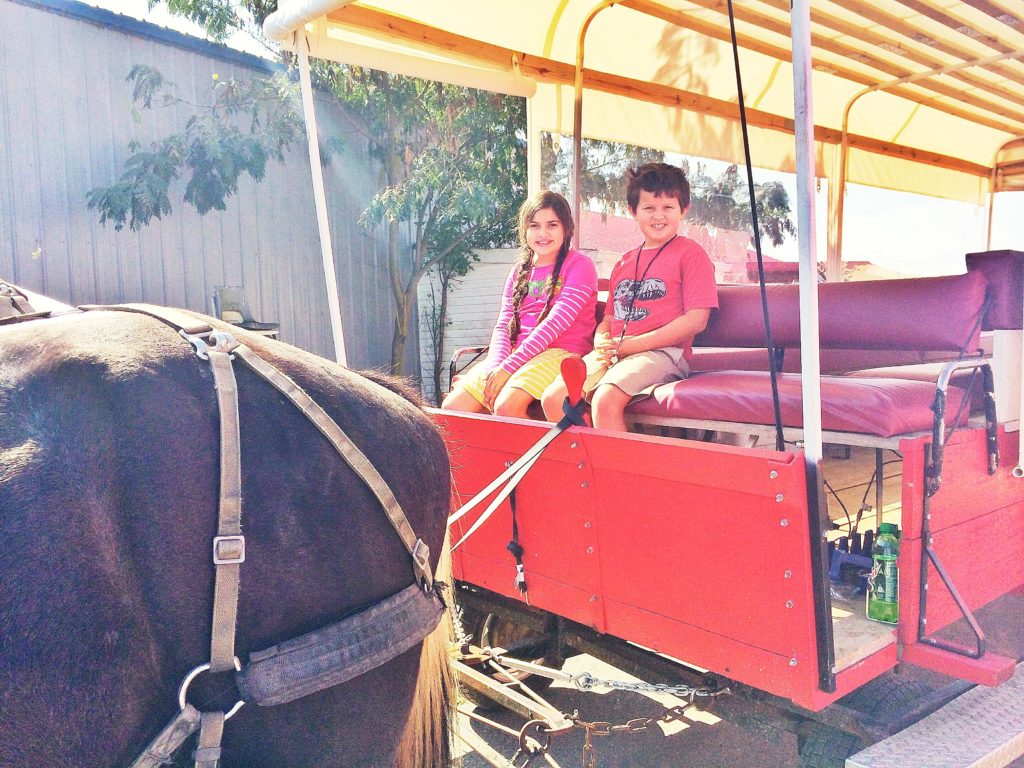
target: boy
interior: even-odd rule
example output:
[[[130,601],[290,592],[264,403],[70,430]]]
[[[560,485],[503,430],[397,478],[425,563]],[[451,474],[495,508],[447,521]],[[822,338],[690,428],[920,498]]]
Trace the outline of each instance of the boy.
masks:
[[[584,358],[587,365],[586,392],[590,393],[594,427],[626,431],[624,411],[633,397],[663,383],[688,377],[692,339],[706,327],[711,310],[718,306],[713,264],[698,243],[678,235],[678,228],[690,204],[690,188],[682,169],[663,163],[650,163],[630,172],[626,203],[645,240],[639,247],[625,254],[613,268],[609,284],[609,306],[595,333],[595,350]],[[558,379],[545,391],[542,400],[546,418],[555,421],[562,417],[561,407],[566,395],[565,383]]]

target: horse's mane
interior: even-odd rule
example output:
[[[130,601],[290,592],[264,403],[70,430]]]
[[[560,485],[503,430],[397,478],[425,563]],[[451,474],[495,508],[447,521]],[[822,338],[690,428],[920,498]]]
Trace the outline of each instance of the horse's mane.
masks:
[[[427,404],[419,388],[415,386],[413,380],[407,377],[393,375],[374,369],[365,369],[357,371],[360,375],[377,384],[384,387],[397,394],[418,407],[425,408]]]

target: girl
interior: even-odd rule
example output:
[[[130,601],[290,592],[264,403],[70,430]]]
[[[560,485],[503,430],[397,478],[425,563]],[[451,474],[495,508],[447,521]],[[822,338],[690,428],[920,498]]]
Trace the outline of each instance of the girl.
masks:
[[[441,408],[474,412],[490,411],[501,416],[526,417],[528,408],[559,375],[561,361],[568,356],[581,356],[592,349],[597,295],[597,270],[590,258],[569,248],[574,228],[570,208],[564,197],[555,192],[543,191],[527,200],[519,211],[519,237],[522,249],[506,280],[501,308],[491,339],[487,358],[465,375],[444,400]]]

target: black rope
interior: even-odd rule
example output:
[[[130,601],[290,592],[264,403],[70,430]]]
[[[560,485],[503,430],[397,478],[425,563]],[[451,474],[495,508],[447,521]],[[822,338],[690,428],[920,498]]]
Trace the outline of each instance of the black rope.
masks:
[[[525,551],[519,540],[519,530],[517,518],[517,508],[516,491],[514,488],[510,493],[508,498],[511,509],[511,520],[512,534],[506,548],[514,558],[516,563],[516,573],[514,585],[522,595],[527,596],[528,590],[523,560]],[[586,401],[583,397],[574,405],[570,403],[569,397],[566,397],[563,402],[562,410],[564,415],[558,425],[567,428],[571,425],[580,426],[588,426],[584,416]]]
[[[738,52],[738,48],[732,0],[728,0],[728,10],[742,132],[752,219],[765,333],[765,340],[768,356],[776,434],[776,450],[781,451],[785,450],[778,384],[778,372],[776,368],[775,351],[771,333],[765,275],[757,214],[757,205],[752,170],[748,131]]]
[[[512,554],[516,562],[516,576],[514,581],[514,585],[522,594],[526,595],[528,589],[525,576],[523,561],[524,549],[519,542],[519,531],[517,521],[516,491],[514,490],[510,493],[509,500],[511,508],[512,537],[506,547],[508,551]]]

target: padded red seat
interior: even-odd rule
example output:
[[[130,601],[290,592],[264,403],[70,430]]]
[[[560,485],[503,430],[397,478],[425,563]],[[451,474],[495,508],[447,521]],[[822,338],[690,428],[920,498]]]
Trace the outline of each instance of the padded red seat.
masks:
[[[821,380],[822,426],[823,430],[875,435],[881,437],[931,430],[933,425],[932,405],[935,395],[935,383],[903,379],[824,376]],[[669,383],[658,387],[651,396],[630,406],[627,414],[714,421],[724,421],[770,425],[774,423],[770,377],[764,371],[717,371],[697,374],[686,380]],[[778,381],[783,425],[789,427],[802,427],[801,377],[797,374],[780,374]],[[956,413],[964,394],[960,388],[950,387],[947,392],[947,414],[951,417]]]

